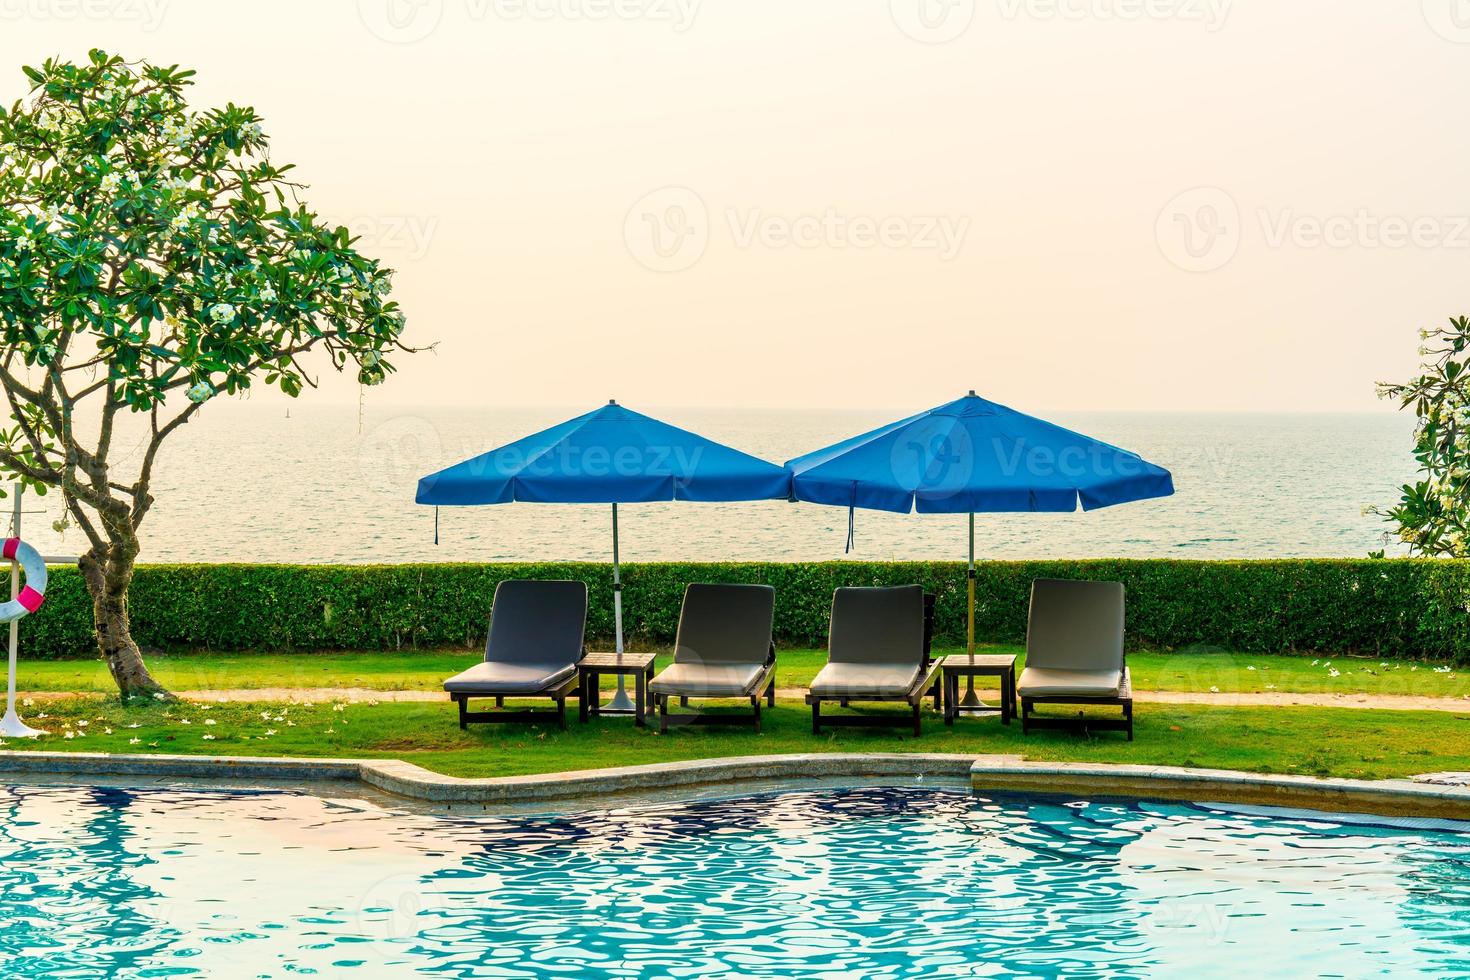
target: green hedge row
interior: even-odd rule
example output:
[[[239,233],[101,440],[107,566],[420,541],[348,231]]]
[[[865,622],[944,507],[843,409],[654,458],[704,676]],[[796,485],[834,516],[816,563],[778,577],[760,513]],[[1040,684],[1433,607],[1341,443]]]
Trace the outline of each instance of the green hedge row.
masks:
[[[1300,560],[1245,561],[1103,560],[984,562],[978,570],[977,638],[1016,643],[1024,638],[1030,582],[1038,576],[1122,580],[1127,586],[1129,645],[1164,650],[1203,644],[1241,652],[1318,651],[1470,660],[1470,560]],[[165,649],[298,650],[474,647],[482,643],[494,586],[504,578],[581,578],[592,589],[588,641],[597,646],[613,633],[610,568],[596,563],[372,565],[368,566],[222,565],[151,565],[138,568],[131,595],[134,635],[145,646]],[[665,644],[674,636],[684,584],[693,581],[761,582],[775,586],[777,643],[788,646],[818,646],[825,638],[832,590],[837,586],[921,583],[937,594],[937,641],[945,646],[964,642],[965,574],[961,563],[822,563],[631,564],[624,567],[626,628],[631,643]],[[21,622],[25,656],[59,658],[92,655],[90,603],[75,568],[55,568],[43,611]]]

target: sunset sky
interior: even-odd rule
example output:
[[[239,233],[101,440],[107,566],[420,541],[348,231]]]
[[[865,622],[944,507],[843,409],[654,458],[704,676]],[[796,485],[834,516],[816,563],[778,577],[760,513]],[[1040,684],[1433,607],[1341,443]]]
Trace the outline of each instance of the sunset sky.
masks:
[[[1470,19],[1456,20],[1453,0],[1376,4],[1291,0],[497,0],[257,0],[247,6],[198,0],[0,0],[0,100],[25,94],[20,66],[55,55],[81,59],[89,46],[198,69],[195,104],[251,103],[263,114],[276,161],[297,163],[312,205],[363,234],[362,249],[394,267],[413,342],[437,345],[368,397],[380,405],[592,405],[612,394],[639,406],[913,408],[946,401],[968,389],[1032,410],[1383,410],[1372,384],[1413,370],[1418,329],[1464,311],[1470,230],[1462,88],[1443,83],[1470,66]],[[337,380],[317,398],[355,401],[356,385]]]

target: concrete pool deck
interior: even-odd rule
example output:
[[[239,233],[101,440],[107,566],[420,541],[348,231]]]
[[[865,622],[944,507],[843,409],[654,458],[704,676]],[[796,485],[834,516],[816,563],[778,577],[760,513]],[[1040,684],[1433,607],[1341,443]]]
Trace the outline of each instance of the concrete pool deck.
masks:
[[[215,781],[266,780],[314,784],[348,780],[403,797],[432,803],[517,804],[769,780],[853,778],[883,778],[908,781],[927,777],[968,780],[974,791],[1046,793],[1090,798],[1106,796],[1255,804],[1329,811],[1470,819],[1470,775],[1438,773],[1412,779],[1360,780],[1162,766],[1028,761],[1018,756],[921,753],[814,753],[721,758],[495,778],[464,778],[442,775],[405,761],[389,759],[324,759],[16,751],[0,753],[0,773],[27,775],[124,776]]]

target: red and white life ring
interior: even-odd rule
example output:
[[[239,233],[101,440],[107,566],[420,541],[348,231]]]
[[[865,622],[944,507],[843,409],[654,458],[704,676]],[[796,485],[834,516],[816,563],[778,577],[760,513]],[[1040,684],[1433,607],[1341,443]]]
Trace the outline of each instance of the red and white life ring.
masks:
[[[37,611],[42,605],[47,584],[47,568],[41,556],[33,547],[17,538],[5,539],[0,551],[4,559],[18,561],[23,572],[25,584],[15,599],[0,604],[0,624],[11,622]]]

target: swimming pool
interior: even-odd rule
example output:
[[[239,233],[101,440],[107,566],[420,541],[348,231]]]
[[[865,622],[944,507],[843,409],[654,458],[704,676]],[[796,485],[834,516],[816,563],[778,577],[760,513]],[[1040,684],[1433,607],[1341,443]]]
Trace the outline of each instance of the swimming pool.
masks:
[[[1131,976],[1450,974],[1470,972],[1470,835],[1449,824],[1412,829],[1363,818],[1132,801],[975,796],[959,789],[865,787],[787,791],[743,798],[664,802],[562,816],[470,817],[398,810],[396,806],[291,793],[30,785],[0,788],[0,974],[9,977],[751,977],[857,978],[1032,975]]]

